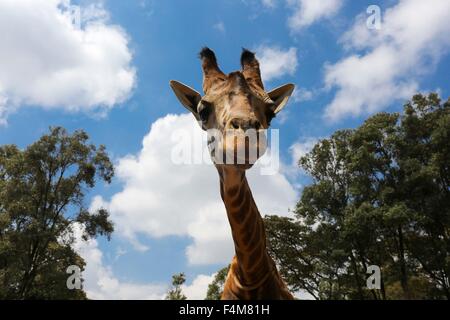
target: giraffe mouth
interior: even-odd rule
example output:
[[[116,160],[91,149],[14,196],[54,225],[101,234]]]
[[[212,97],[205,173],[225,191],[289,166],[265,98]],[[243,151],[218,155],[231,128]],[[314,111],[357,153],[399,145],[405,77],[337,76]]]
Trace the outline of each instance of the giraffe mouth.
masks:
[[[212,159],[215,164],[221,164],[238,166],[247,169],[253,166],[258,159],[264,154],[267,148],[267,141],[265,133],[262,130],[250,132],[246,132],[234,130],[229,130],[217,136],[208,137],[208,145]]]

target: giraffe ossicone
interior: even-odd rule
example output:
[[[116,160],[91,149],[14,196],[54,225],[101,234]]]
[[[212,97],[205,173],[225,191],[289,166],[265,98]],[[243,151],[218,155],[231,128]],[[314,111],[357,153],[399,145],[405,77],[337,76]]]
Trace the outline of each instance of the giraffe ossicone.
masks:
[[[294,299],[281,277],[273,260],[268,254],[266,246],[266,237],[263,220],[254,201],[245,173],[266,151],[267,138],[265,132],[270,126],[270,122],[286,105],[294,89],[294,84],[286,84],[268,92],[265,91],[258,61],[253,52],[243,49],[241,56],[241,70],[225,74],[220,69],[213,51],[205,47],[200,52],[203,74],[203,96],[192,88],[177,81],[170,81],[170,85],[179,100],[193,115],[203,130],[207,131],[209,152],[219,174],[220,182],[220,192],[225,206],[233,237],[235,252],[225,284],[222,299]]]

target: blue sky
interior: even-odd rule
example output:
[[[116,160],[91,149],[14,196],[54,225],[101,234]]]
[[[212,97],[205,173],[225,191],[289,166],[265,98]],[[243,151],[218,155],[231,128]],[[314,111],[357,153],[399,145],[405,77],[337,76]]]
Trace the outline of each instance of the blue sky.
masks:
[[[22,148],[39,138],[50,126],[61,125],[71,131],[81,128],[86,130],[95,144],[105,144],[118,169],[118,175],[110,186],[99,185],[89,193],[86,206],[107,206],[118,229],[111,240],[99,239],[78,246],[88,263],[86,287],[91,298],[160,298],[174,273],[185,272],[188,277],[186,291],[191,298],[202,297],[212,274],[231,260],[232,250],[224,213],[218,194],[218,180],[213,168],[174,167],[167,156],[170,131],[175,128],[191,128],[195,124],[176,99],[167,83],[175,78],[201,91],[202,78],[198,53],[203,45],[214,49],[223,72],[239,70],[239,59],[242,46],[255,51],[261,63],[266,88],[274,88],[288,82],[296,84],[297,92],[272,127],[280,129],[280,150],[283,167],[271,178],[252,171],[250,180],[262,213],[287,215],[307,179],[292,162],[309,149],[317,139],[328,136],[337,129],[358,127],[368,115],[381,111],[401,111],[403,101],[414,92],[436,90],[445,98],[449,95],[449,1],[368,1],[328,0],[319,2],[308,0],[273,0],[163,1],[147,0],[119,1],[5,0],[0,6],[0,32],[8,32],[8,39],[0,42],[0,144],[14,143]],[[369,29],[366,24],[368,5],[377,4],[381,10],[381,29]],[[81,26],[71,26],[63,22],[73,4],[81,7]]]

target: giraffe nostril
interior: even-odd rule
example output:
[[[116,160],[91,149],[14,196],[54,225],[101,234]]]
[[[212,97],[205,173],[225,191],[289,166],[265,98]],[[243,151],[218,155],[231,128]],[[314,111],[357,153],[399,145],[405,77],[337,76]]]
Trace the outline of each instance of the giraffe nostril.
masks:
[[[249,129],[253,129],[258,130],[261,128],[261,124],[258,120],[254,119],[244,119],[234,118],[236,119],[232,119],[227,126],[231,129],[237,130],[239,129],[245,131]]]

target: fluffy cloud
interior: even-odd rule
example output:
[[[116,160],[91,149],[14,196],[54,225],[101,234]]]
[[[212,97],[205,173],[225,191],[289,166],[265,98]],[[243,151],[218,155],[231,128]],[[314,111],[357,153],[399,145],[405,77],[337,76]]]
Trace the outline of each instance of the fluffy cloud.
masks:
[[[288,25],[292,31],[298,31],[303,29],[309,26],[317,21],[334,16],[339,10],[343,4],[343,0],[287,0],[287,5],[291,8],[293,12],[288,21]]]
[[[114,274],[110,266],[104,264],[102,251],[99,249],[97,241],[94,238],[87,241],[82,240],[82,227],[76,223],[73,227],[75,243],[72,245],[79,255],[83,257],[86,263],[86,267],[83,273],[83,280],[84,278],[83,288],[89,299],[154,299],[162,299],[167,291],[168,284],[143,284],[120,281]]]
[[[320,139],[319,137],[305,137],[294,142],[289,148],[289,153],[291,157],[291,162],[284,165],[282,169],[285,175],[292,177],[291,179],[293,182],[296,189],[300,191],[304,187],[302,179],[305,177],[306,173],[302,168],[299,168],[299,159],[306,154],[311,151],[314,146]]]
[[[185,294],[188,299],[193,300],[201,300],[205,299],[207,293],[208,285],[213,281],[216,274],[211,274],[213,275],[199,275],[194,279],[190,285],[183,285],[182,288],[183,293]]]
[[[169,288],[169,284],[159,283],[142,283],[122,281],[115,276],[112,270],[111,266],[105,265],[102,252],[98,246],[98,242],[94,239],[86,240],[82,240],[82,228],[79,224],[75,224],[72,228],[74,232],[74,242],[73,246],[77,253],[83,257],[86,263],[86,267],[82,275],[84,280],[83,284],[83,288],[89,299],[100,300],[108,299],[119,300],[155,300],[164,299]],[[208,286],[214,280],[215,274],[209,275],[200,274],[196,276],[190,284],[182,286],[183,293],[191,300],[198,299],[204,299],[206,295]],[[116,259],[126,253],[119,248]]]
[[[310,90],[303,88],[295,88],[295,89],[292,95],[292,98],[294,102],[310,101],[311,100],[314,98],[314,92]]]
[[[128,97],[135,83],[135,69],[130,65],[132,57],[126,33],[118,26],[108,24],[108,14],[98,2],[82,8],[72,6],[70,0],[1,0],[0,5],[0,71],[0,122],[5,123],[7,115],[22,105],[33,105],[48,109],[61,108],[71,111],[84,111],[102,114]]]
[[[189,264],[198,264],[229,263],[234,251],[231,233],[224,206],[220,197],[218,174],[209,159],[209,154],[206,149],[206,136],[190,114],[169,115],[154,122],[148,134],[144,137],[141,151],[136,155],[130,155],[120,159],[116,167],[118,176],[123,184],[123,190],[115,194],[108,201],[97,196],[92,204],[93,208],[102,206],[108,209],[116,226],[117,233],[129,239],[139,249],[147,249],[137,241],[139,234],[152,237],[177,236],[189,236],[194,241],[185,249]],[[296,199],[296,192],[285,176],[278,172],[271,175],[260,175],[264,168],[262,164],[270,158],[270,149],[267,154],[259,160],[260,164],[248,171],[248,178],[257,204],[262,214],[274,214],[287,215],[289,207],[294,206]],[[179,156],[183,152],[189,154],[186,160]]]
[[[432,71],[442,56],[448,52],[450,45],[450,23],[450,2],[446,0],[423,1],[419,0],[402,0],[398,4],[387,10],[384,14],[380,30],[369,30],[366,25],[366,15],[359,16],[354,26],[342,37],[342,43],[350,50],[362,50],[362,54],[355,53],[325,68],[325,84],[328,89],[337,88],[336,96],[327,107],[325,116],[330,120],[335,121],[347,115],[356,116],[365,113],[371,113],[382,109],[397,99],[409,98],[419,87],[418,80],[419,76]]]
[[[2,95],[2,91],[0,86],[0,125],[6,125],[6,116],[7,110],[6,105],[7,101],[7,97]]]
[[[268,81],[282,77],[286,75],[294,75],[296,71],[298,65],[297,54],[297,49],[293,47],[285,50],[277,46],[270,46],[262,45],[255,49],[261,68],[262,77],[264,81]]]
[[[342,6],[344,0],[285,0],[286,5],[289,9],[290,15],[287,20],[289,29],[293,32],[297,32],[306,28],[318,21],[331,18],[337,14]],[[279,4],[280,0],[261,0],[261,4],[266,8],[271,9],[275,8]]]
[[[289,149],[292,159],[292,166],[297,167],[298,167],[298,162],[300,158],[304,156],[313,149],[314,145],[319,141],[319,138],[314,137],[310,137],[304,139],[300,141],[298,141],[291,145]]]

